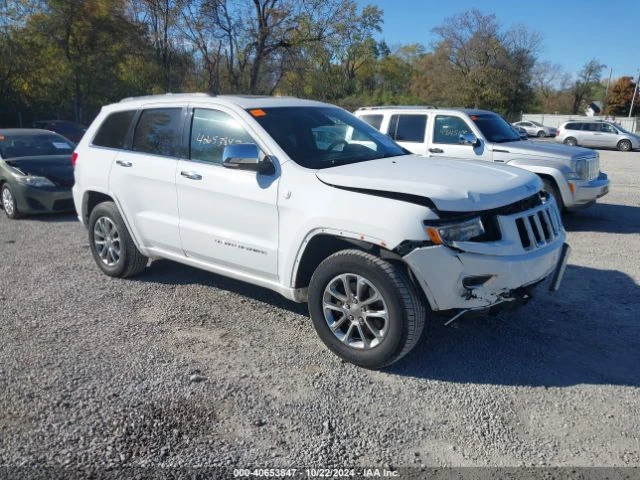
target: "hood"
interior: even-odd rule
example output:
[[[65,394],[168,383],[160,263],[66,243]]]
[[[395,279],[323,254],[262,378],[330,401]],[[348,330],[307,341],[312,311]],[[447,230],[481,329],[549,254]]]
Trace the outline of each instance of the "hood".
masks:
[[[339,166],[318,170],[316,174],[320,181],[333,186],[360,190],[404,194],[409,196],[427,198],[441,211],[466,212],[492,209],[504,206],[530,196],[541,188],[541,182],[537,176],[522,169],[480,161],[451,159],[442,157],[430,158],[417,155],[406,155]]]
[[[559,143],[524,141],[512,141],[493,145],[493,149],[506,150],[511,154],[522,155],[526,155],[532,157],[539,157],[569,160],[575,156],[590,155],[594,153],[590,150],[585,148],[569,146]]]
[[[26,175],[37,176],[41,176],[47,178],[60,187],[72,187],[74,182],[74,173],[70,155],[58,155],[54,156],[23,157],[4,160],[8,165],[17,169]]]

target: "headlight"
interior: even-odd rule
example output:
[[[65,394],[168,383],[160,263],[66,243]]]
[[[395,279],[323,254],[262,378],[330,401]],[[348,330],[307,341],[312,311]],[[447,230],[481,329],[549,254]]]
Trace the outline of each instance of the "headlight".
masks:
[[[576,174],[577,177],[581,179],[585,179],[587,176],[587,164],[585,159],[580,159],[575,162],[575,166],[574,170]]]
[[[56,185],[48,179],[44,177],[38,176],[16,176],[16,180],[20,183],[24,185],[35,187],[53,187]]]
[[[426,226],[426,231],[431,241],[436,244],[442,244],[449,245],[454,242],[458,242],[467,241],[478,236],[483,235],[485,231],[480,218],[473,218],[473,219],[461,222],[451,223],[443,225],[433,226]]]

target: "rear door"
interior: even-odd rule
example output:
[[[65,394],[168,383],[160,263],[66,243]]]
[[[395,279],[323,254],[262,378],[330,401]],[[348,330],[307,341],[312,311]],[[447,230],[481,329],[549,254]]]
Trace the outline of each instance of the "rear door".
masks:
[[[579,133],[579,144],[590,147],[596,147],[602,145],[602,134],[600,131],[600,124],[593,122],[589,122],[580,124],[581,130],[575,133]]]
[[[129,151],[120,151],[114,159],[110,177],[110,188],[139,242],[146,247],[152,247],[175,253],[181,253],[181,244],[179,236],[177,198],[175,182],[175,173],[179,158],[184,150],[182,139],[186,109],[175,107],[141,109],[137,117]]]
[[[190,113],[189,151],[186,157],[178,162],[176,177],[182,246],[186,256],[211,264],[265,277],[277,278],[278,221],[277,196],[279,167],[273,175],[265,175],[254,172],[226,168],[222,166],[224,146],[237,143],[258,143],[234,111],[218,108],[194,108]]]
[[[429,156],[440,156],[467,159],[473,159],[493,161],[493,154],[486,146],[486,142],[483,141],[479,146],[465,145],[460,143],[460,134],[471,133],[477,137],[482,138],[479,131],[474,127],[472,127],[468,120],[462,116],[454,114],[436,114],[431,123],[429,141],[429,147],[427,152]]]
[[[393,114],[390,117],[386,133],[400,145],[415,154],[427,155],[426,140],[428,115],[424,114]]]

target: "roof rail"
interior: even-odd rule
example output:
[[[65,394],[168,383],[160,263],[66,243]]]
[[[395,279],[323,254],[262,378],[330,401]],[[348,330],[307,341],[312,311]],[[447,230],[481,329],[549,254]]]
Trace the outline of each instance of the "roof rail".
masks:
[[[438,107],[430,105],[422,105],[424,106],[416,105],[409,105],[411,106],[403,105],[389,105],[385,106],[375,106],[361,107],[357,110],[369,110],[392,109],[403,109],[414,110],[433,109],[437,109]]]
[[[137,96],[127,97],[120,100],[120,103],[147,99],[156,99],[177,98],[198,96],[199,97],[215,97],[215,95],[200,92],[196,93],[174,93],[168,92],[170,93],[151,95]]]

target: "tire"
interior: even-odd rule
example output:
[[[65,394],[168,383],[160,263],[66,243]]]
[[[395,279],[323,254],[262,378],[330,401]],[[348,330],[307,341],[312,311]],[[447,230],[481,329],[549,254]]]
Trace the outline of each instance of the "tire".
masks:
[[[630,141],[626,139],[624,139],[619,141],[617,145],[617,149],[620,151],[626,152],[631,150],[632,149],[632,145]]]
[[[93,257],[100,269],[106,274],[113,277],[125,278],[137,275],[145,269],[149,259],[140,253],[134,243],[122,218],[115,204],[109,201],[98,204],[91,212],[88,225],[89,243]]]
[[[8,218],[12,219],[16,219],[20,217],[20,213],[17,206],[17,203],[9,185],[4,183],[0,189],[0,202],[5,213]]]
[[[546,137],[546,132],[542,130],[537,133],[537,137],[540,138]]]
[[[564,141],[563,143],[570,146],[577,146],[577,140],[573,137],[567,137]]]
[[[309,310],[316,331],[326,346],[344,360],[368,369],[379,369],[394,363],[408,353],[416,344],[422,333],[425,320],[425,307],[406,274],[399,266],[360,250],[342,250],[328,257],[318,266],[312,276],[309,287]],[[355,298],[341,303],[338,297],[346,300],[346,283]],[[371,302],[377,292],[380,300]],[[330,326],[331,322],[336,330],[335,334]],[[387,312],[386,320],[381,312]],[[361,284],[359,293],[356,284]],[[334,308],[325,308],[328,303]],[[348,314],[353,314],[351,321]]]
[[[547,179],[543,178],[543,190],[549,194],[555,199],[558,209],[562,213],[564,210],[564,205],[563,200],[559,191],[554,181]]]

